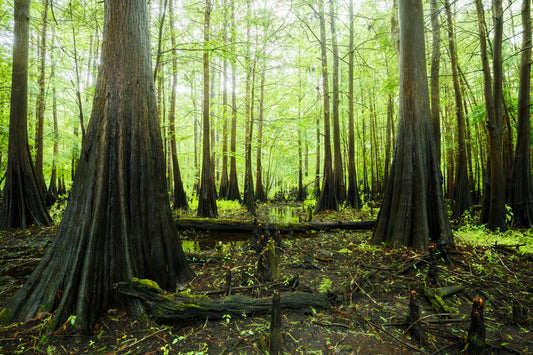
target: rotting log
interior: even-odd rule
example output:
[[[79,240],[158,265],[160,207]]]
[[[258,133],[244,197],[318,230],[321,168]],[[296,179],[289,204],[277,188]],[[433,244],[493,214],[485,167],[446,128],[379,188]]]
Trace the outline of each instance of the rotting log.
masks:
[[[442,287],[434,290],[436,295],[437,295],[442,298],[446,298],[452,296],[465,290],[467,288],[463,285],[454,285],[456,286],[452,286]]]
[[[222,319],[224,315],[239,317],[243,315],[252,316],[259,313],[266,314],[272,311],[272,298],[256,298],[240,295],[234,295],[213,299],[203,295],[192,295],[183,293],[171,294],[163,292],[155,282],[150,280],[143,280],[134,278],[129,282],[121,282],[114,285],[119,293],[142,300],[157,322],[171,322],[191,320]],[[328,300],[324,294],[317,294],[297,292],[282,293],[281,302],[281,308],[285,310],[303,312],[310,312],[312,308],[319,308],[324,309],[330,307]]]
[[[443,300],[441,296],[439,296],[435,290],[428,287],[424,287],[424,294],[434,309],[437,313],[446,314],[451,314],[451,310],[450,309]],[[446,317],[448,316],[443,316]]]
[[[221,232],[252,232],[254,227],[253,221],[248,221],[225,219],[184,218],[180,218],[175,221],[176,229],[181,230],[212,231]],[[337,222],[316,222],[286,223],[275,224],[278,229],[282,232],[289,233],[292,225],[293,232],[324,231],[336,229],[351,230],[370,230],[375,227],[376,221],[359,221],[347,222],[339,221]]]

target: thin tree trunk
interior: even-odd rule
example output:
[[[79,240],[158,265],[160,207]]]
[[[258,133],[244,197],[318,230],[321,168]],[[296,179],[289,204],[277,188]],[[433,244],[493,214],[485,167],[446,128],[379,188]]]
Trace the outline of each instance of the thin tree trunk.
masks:
[[[51,173],[50,182],[48,189],[47,197],[46,201],[47,205],[51,205],[57,200],[58,196],[57,173],[57,162],[59,150],[59,131],[58,127],[57,106],[56,88],[55,77],[55,64],[52,51],[51,54],[51,67],[52,89],[52,105],[53,125],[54,133],[53,154],[52,169]]]
[[[256,198],[258,201],[265,202],[267,201],[267,196],[263,184],[262,161],[263,128],[264,120],[264,95],[265,81],[266,65],[264,65],[261,76],[260,88],[259,109],[258,125],[257,142],[256,172]],[[265,55],[265,51],[263,51],[263,56]]]
[[[210,0],[206,0],[205,4],[204,23],[204,41],[203,64],[203,141],[202,150],[203,154],[202,163],[202,169],[200,187],[198,199],[198,217],[203,217],[216,218],[218,214],[216,202],[216,189],[211,167],[210,146],[210,95],[209,84],[210,86],[209,61],[210,31],[210,15],[212,7]]]
[[[432,36],[432,47],[431,70],[431,77],[430,81],[431,91],[431,115],[432,129],[437,150],[438,165],[440,166],[441,150],[440,109],[440,82],[439,78],[440,66],[440,59],[441,55],[440,51],[441,35],[440,30],[439,9],[437,0],[430,0],[431,5],[430,10],[431,14]]]
[[[79,112],[80,126],[81,132],[82,146],[85,138],[85,127],[84,120],[83,105],[81,97],[80,67],[77,47],[76,40],[76,30],[74,24],[72,5],[72,2],[69,2],[69,8],[71,24],[73,45],[74,63],[76,79],[75,87],[76,95],[76,100]]]
[[[44,0],[44,7],[42,17],[41,40],[41,51],[39,75],[39,93],[37,99],[37,121],[35,139],[36,152],[34,169],[36,181],[43,198],[46,196],[46,186],[43,173],[43,160],[44,144],[43,140],[44,136],[44,121],[46,102],[45,82],[47,45],[46,41],[47,33],[47,20],[49,0]]]
[[[324,158],[323,181],[320,197],[315,208],[315,213],[327,210],[338,210],[338,203],[335,190],[334,175],[332,167],[331,141],[330,134],[330,114],[329,93],[327,59],[325,20],[324,4],[321,0],[319,14],[320,22],[320,36],[322,76],[323,100],[324,130]]]
[[[185,191],[183,185],[177,154],[176,134],[175,123],[176,91],[178,83],[178,70],[176,46],[176,37],[174,29],[174,19],[173,0],[170,0],[169,5],[169,23],[171,34],[171,43],[172,49],[171,53],[172,57],[172,81],[169,118],[170,149],[172,161],[173,191],[174,193],[174,206],[175,208],[187,210],[189,208]]]
[[[490,184],[486,187],[484,200],[485,210],[488,210],[487,227],[492,230],[500,229],[502,231],[507,229],[505,222],[505,177],[504,177],[501,146],[502,132],[502,100],[503,96],[502,87],[502,56],[501,52],[502,46],[503,18],[503,12],[501,0],[493,0],[494,39],[493,44],[493,55],[494,87],[491,91],[490,82],[490,72],[486,49],[486,36],[484,28],[482,24],[484,20],[482,4],[480,0],[476,0],[476,6],[479,20],[481,52],[484,76],[485,97],[487,109],[487,127],[489,142],[489,156],[490,164],[486,163],[490,168]]]
[[[302,130],[300,127],[300,123],[302,119],[302,86],[301,69],[298,72],[298,119],[297,130],[298,136],[297,140],[298,152],[298,190],[296,198],[296,201],[304,201],[306,198],[306,190],[303,184],[303,155]]]
[[[344,176],[341,149],[340,124],[339,111],[339,58],[335,20],[335,5],[334,0],[329,0],[330,14],[330,23],[332,40],[333,58],[333,65],[332,82],[333,89],[332,96],[332,112],[333,136],[334,159],[333,166],[333,178],[336,197],[338,203],[345,201],[346,197],[346,189],[344,181]]]
[[[321,194],[320,185],[320,175],[321,165],[320,161],[321,159],[321,153],[320,149],[321,145],[320,119],[320,115],[317,114],[315,128],[316,126],[316,153],[315,170],[314,193],[315,198],[319,199]],[[317,84],[317,101],[320,101],[320,90]]]
[[[359,194],[357,175],[355,165],[355,143],[354,120],[354,88],[353,84],[354,78],[354,23],[353,0],[350,0],[349,5],[349,33],[348,74],[348,140],[348,186],[346,200],[346,205],[357,210],[361,209],[361,200]]]
[[[450,7],[449,0],[445,0],[445,6],[446,12],[449,50],[451,62],[453,87],[454,86],[455,107],[457,122],[457,150],[455,180],[455,187],[453,217],[455,219],[460,219],[464,211],[468,209],[472,206],[472,200],[470,188],[470,183],[468,177],[468,170],[465,137],[465,122],[461,89],[459,82],[458,59],[455,44],[455,36],[453,30],[452,12]]]
[[[255,59],[252,64],[251,55],[251,7],[250,0],[247,0],[247,41],[245,59],[246,70],[245,109],[246,122],[245,133],[245,169],[244,184],[243,203],[250,214],[255,215],[255,197],[253,184],[252,167],[252,144],[253,130],[254,114],[253,116],[254,106],[255,68]]]
[[[228,92],[227,88],[228,80],[228,61],[227,56],[224,56],[223,61],[223,74],[222,72],[223,80],[222,115],[223,121],[222,144],[222,166],[219,190],[219,198],[226,199],[229,187],[228,170],[227,171],[228,163]],[[227,33],[228,29],[228,9],[227,0],[224,0],[223,5],[223,16],[224,20],[223,29],[223,35],[224,45],[228,46],[228,37]]]
[[[232,78],[232,113],[231,130],[230,153],[230,167],[229,184],[226,199],[231,200],[241,201],[236,165],[236,142],[237,120],[237,111],[236,88],[236,62],[235,57],[232,56],[231,60]],[[235,44],[236,40],[235,35],[236,28],[235,19],[235,7],[234,0],[231,0],[231,31],[232,35],[231,40],[231,52],[235,54],[236,53]]]
[[[168,0],[164,0],[163,7],[162,12],[163,10],[160,20],[158,32],[158,40],[157,47],[158,45],[156,56],[156,61],[154,67],[154,74],[153,72],[154,82],[155,82],[157,78],[161,65],[161,58],[162,38],[163,30],[166,14],[167,8],[167,4]],[[172,44],[172,50],[174,53],[175,49],[175,44]],[[174,29],[172,25],[170,27],[172,33]],[[172,7],[172,3],[170,6]],[[160,4],[161,6],[161,1]]]

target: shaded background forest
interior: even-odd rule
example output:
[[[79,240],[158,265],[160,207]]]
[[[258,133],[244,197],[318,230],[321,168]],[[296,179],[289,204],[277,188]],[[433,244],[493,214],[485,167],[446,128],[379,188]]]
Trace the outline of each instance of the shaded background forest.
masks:
[[[301,169],[303,186],[311,193],[321,185],[323,150],[322,96],[319,19],[307,1],[257,1],[219,0],[214,2],[211,17],[210,103],[212,150],[217,190],[222,173],[224,144],[229,153],[232,108],[236,108],[236,169],[242,194],[244,183],[246,121],[253,117],[252,163],[256,185],[257,151],[261,157],[262,183],[269,197],[296,191]],[[39,117],[43,118],[43,173],[47,186],[51,179],[53,167],[57,167],[57,176],[69,190],[79,154],[83,133],[91,112],[102,38],[103,4],[97,1],[52,1],[33,1],[30,26],[29,129],[30,147],[34,155],[39,145]],[[196,192],[201,166],[203,74],[202,70],[204,2],[154,0],[149,2],[151,22],[153,63],[156,69],[156,87],[168,169],[169,187],[173,187],[171,118],[175,117],[175,148],[187,197]],[[364,200],[379,199],[383,191],[392,156],[397,119],[398,77],[397,54],[397,11],[393,1],[356,2],[354,10],[354,80],[355,159],[360,191]],[[474,1],[451,1],[451,9],[465,127],[465,141],[468,175],[475,203],[480,203],[487,153],[486,119],[478,23]],[[430,74],[432,47],[435,38],[431,24],[432,14],[440,21],[440,104],[441,160],[445,195],[454,196],[456,166],[459,152],[455,96],[444,4],[437,0],[437,10],[432,12],[428,2],[424,4],[425,13],[427,66]],[[512,160],[516,137],[518,84],[522,32],[519,1],[504,1],[503,68],[504,107],[503,124],[503,152],[504,172],[510,177]],[[326,5],[328,64],[332,64],[333,48],[329,12],[333,3],[339,56],[339,97],[340,139],[343,158],[348,154],[348,90],[349,22],[348,1],[337,0]],[[2,0],[0,4],[0,139],[0,171],[6,170],[11,77],[13,2]],[[485,26],[490,39],[493,31],[490,4],[486,4]],[[246,89],[247,74],[251,73],[251,91]],[[39,110],[40,102],[44,102],[44,111]],[[54,153],[54,139],[59,143]],[[176,90],[173,101],[172,82]]]

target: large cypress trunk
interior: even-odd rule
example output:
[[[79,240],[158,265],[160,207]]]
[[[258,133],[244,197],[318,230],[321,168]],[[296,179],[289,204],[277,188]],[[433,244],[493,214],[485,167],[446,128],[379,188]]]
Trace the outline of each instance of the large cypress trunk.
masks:
[[[99,315],[111,306],[122,306],[129,310],[142,311],[139,303],[128,301],[113,291],[113,284],[136,277],[153,279],[166,290],[174,290],[177,284],[187,282],[192,275],[177,237],[170,209],[166,183],[162,145],[159,127],[152,73],[146,0],[109,0],[105,4],[104,34],[101,65],[96,86],[92,114],[67,209],[52,245],[26,283],[13,297],[4,311],[11,312],[11,321],[26,321],[41,312],[54,312],[51,328],[57,327],[71,314],[75,314],[78,327],[88,329],[94,325]]]
[[[30,225],[48,225],[52,222],[45,208],[41,187],[36,180],[28,146],[27,123],[28,101],[27,97],[28,81],[28,57],[29,35],[30,0],[16,0],[15,5],[15,17],[12,80],[9,132],[8,155],[8,162],[0,218],[0,229],[5,230],[11,228],[25,228]]]
[[[516,148],[512,172],[510,194],[509,200],[513,213],[513,224],[521,227],[530,228],[533,224],[533,185],[531,173],[530,154],[530,104],[531,60],[532,28],[531,30],[531,0],[524,0],[522,7],[522,18],[523,34],[522,51],[520,67],[520,81],[518,103],[518,124]]]
[[[412,246],[419,249],[426,249],[430,241],[453,245],[453,238],[443,199],[440,170],[437,164],[436,149],[430,123],[429,95],[425,59],[425,50],[422,1],[399,1],[400,29],[400,76],[399,123],[393,160],[382,206],[373,238],[374,243],[386,242],[394,246]]]

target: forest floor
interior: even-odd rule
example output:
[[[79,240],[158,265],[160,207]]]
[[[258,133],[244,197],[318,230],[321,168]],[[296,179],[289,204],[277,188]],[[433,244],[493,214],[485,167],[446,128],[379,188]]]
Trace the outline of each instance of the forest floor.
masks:
[[[189,294],[207,294],[211,297],[220,297],[225,287],[226,271],[229,266],[233,273],[233,286],[252,286],[233,293],[254,296],[270,297],[275,292],[292,287],[301,292],[326,293],[331,303],[330,309],[308,309],[306,313],[283,311],[281,325],[284,352],[291,354],[457,354],[464,349],[470,325],[470,315],[473,297],[483,297],[486,329],[487,353],[533,354],[533,321],[527,313],[533,307],[533,254],[521,251],[528,246],[501,245],[500,235],[483,232],[483,245],[462,236],[481,229],[471,226],[456,234],[456,249],[450,253],[452,264],[437,259],[438,285],[433,285],[428,276],[428,253],[405,248],[395,249],[370,244],[371,231],[337,231],[308,233],[291,239],[283,234],[283,247],[279,257],[280,277],[272,282],[260,282],[253,276],[256,265],[256,252],[250,250],[248,241],[206,244],[188,255],[196,276],[188,286]],[[32,353],[63,354],[260,354],[268,352],[271,318],[270,314],[244,314],[240,317],[223,316],[221,320],[194,321],[177,324],[159,324],[149,318],[136,318],[116,309],[108,309],[91,334],[81,333],[67,322],[52,334],[45,334],[48,314],[28,322],[0,328],[0,354]],[[35,266],[54,236],[56,227],[7,232],[0,234],[0,309],[21,285]],[[377,211],[366,208],[362,213],[347,209],[340,212],[327,212],[312,216],[315,221],[343,221],[375,219]],[[410,293],[416,291],[420,308],[420,317],[416,325],[408,329]],[[218,237],[209,233],[180,232],[182,239],[193,244]],[[438,291],[447,286],[458,286],[460,291],[436,303]],[[226,212],[219,210],[220,217],[251,219],[245,212],[230,209]],[[258,211],[258,219],[267,222],[272,205],[262,205]],[[305,206],[293,209],[292,218],[305,220],[307,214]],[[531,244],[533,238],[527,239],[527,230],[520,234]],[[292,282],[298,275],[299,285]]]

